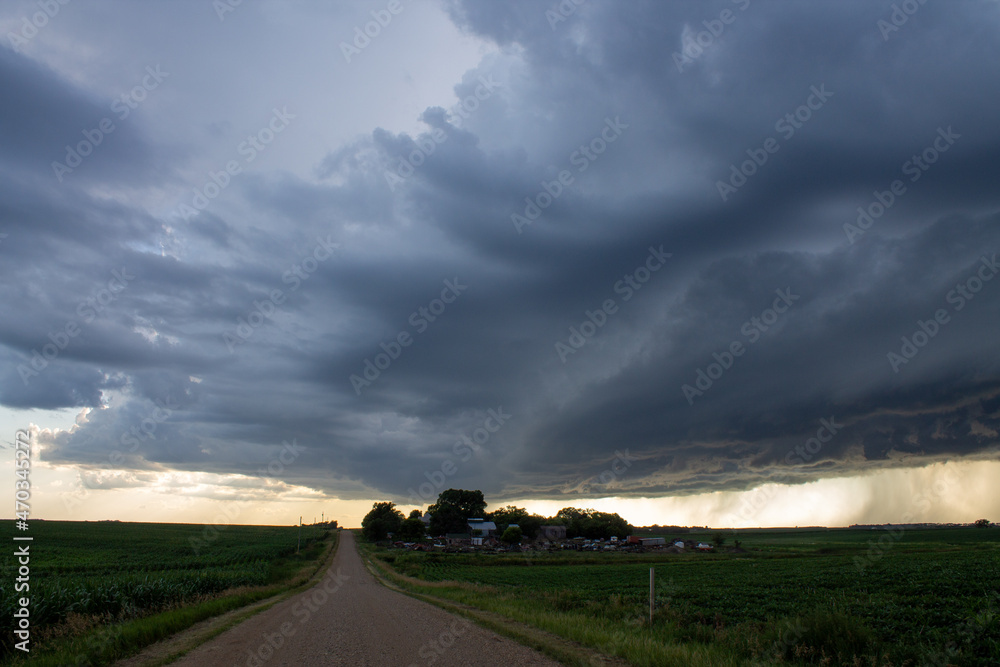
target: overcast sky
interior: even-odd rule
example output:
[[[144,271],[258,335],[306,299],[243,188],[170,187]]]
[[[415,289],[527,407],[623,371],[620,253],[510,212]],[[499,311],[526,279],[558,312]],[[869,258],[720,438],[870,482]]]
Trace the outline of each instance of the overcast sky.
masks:
[[[967,521],[1000,511],[995,478],[1000,410],[998,349],[1000,216],[1000,3],[990,0],[943,2],[726,0],[683,2],[401,0],[345,3],[195,2],[5,2],[0,8],[0,275],[0,422],[7,442],[29,424],[38,444],[35,498],[43,517],[201,520],[235,504],[240,521],[286,522],[318,508],[355,524],[373,500],[392,499],[404,507],[430,504],[445,487],[482,488],[491,506],[512,501],[552,511],[570,503],[615,508],[635,523],[762,524],[916,520]]]

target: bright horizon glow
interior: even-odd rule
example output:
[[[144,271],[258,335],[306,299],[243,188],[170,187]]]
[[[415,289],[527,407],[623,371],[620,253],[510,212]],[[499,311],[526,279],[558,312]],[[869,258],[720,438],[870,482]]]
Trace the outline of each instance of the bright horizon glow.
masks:
[[[996,520],[1000,513],[1000,489],[993,483],[1000,475],[1000,461],[962,461],[932,464],[927,467],[883,470],[860,476],[824,479],[795,486],[771,484],[740,492],[731,491],[662,498],[592,498],[491,500],[487,494],[488,510],[514,504],[545,516],[554,516],[560,508],[571,506],[618,513],[635,526],[659,525],[704,526],[715,528],[772,528],[802,526],[840,527],[855,524],[911,523],[970,523],[980,518]],[[175,471],[140,473],[129,471],[88,471],[76,466],[55,466],[40,459],[32,468],[32,519],[206,524],[295,525],[301,516],[305,524],[324,518],[337,521],[342,528],[357,528],[376,499],[339,499],[308,488],[268,482],[247,476]],[[12,477],[14,464],[8,459],[1,467]],[[404,502],[396,506],[406,515],[415,507]],[[262,493],[270,497],[266,500],[253,499]]]

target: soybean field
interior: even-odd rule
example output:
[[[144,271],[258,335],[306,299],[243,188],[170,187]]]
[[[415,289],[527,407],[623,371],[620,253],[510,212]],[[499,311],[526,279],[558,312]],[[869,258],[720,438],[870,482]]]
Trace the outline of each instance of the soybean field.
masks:
[[[662,553],[568,552],[509,554],[460,554],[383,551],[374,554],[398,573],[417,579],[410,584],[425,594],[442,596],[500,613],[623,657],[633,664],[710,664],[955,665],[1000,665],[1000,529],[955,528],[920,530],[825,529],[809,531],[739,531],[740,550],[722,548],[713,553]],[[649,567],[656,568],[655,614],[649,626]],[[421,587],[419,581],[434,582],[434,586]]]

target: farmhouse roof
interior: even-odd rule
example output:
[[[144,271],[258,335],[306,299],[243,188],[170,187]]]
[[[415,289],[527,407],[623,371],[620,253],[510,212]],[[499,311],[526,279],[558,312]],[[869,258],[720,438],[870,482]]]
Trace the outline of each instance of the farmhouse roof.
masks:
[[[469,527],[474,530],[493,531],[497,529],[495,522],[489,521],[485,521],[482,519],[469,519],[468,522]]]

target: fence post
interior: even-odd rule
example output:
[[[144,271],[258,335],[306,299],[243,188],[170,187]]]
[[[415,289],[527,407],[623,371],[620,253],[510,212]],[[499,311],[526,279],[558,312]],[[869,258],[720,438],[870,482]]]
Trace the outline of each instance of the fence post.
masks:
[[[649,578],[649,613],[650,627],[653,623],[653,619],[655,602],[655,571],[654,567],[650,567]]]

